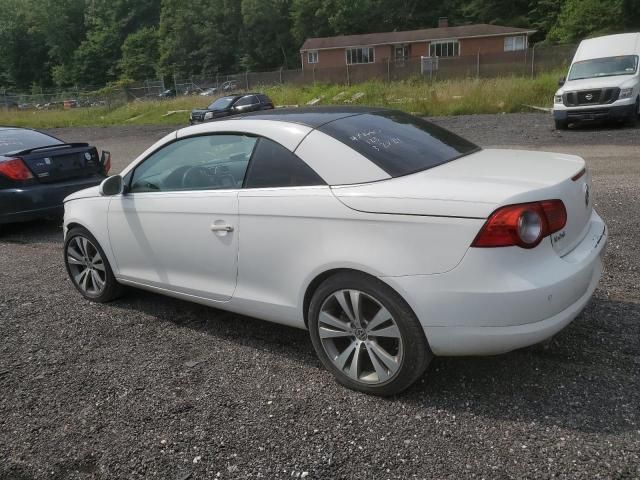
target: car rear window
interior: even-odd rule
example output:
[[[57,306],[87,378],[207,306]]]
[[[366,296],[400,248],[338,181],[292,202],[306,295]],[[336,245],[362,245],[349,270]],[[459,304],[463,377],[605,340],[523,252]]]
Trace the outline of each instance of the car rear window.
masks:
[[[392,177],[399,177],[434,167],[480,150],[478,146],[435,124],[405,113],[394,111],[380,111],[346,117],[323,125],[319,130],[346,144],[374,163]]]
[[[63,143],[59,140],[37,131],[21,129],[0,129],[0,154],[3,154],[25,150],[38,147],[57,145]]]

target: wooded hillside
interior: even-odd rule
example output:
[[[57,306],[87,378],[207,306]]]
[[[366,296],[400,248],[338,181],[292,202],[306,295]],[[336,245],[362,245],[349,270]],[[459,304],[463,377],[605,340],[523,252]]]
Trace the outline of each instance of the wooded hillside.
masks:
[[[120,79],[140,80],[176,74],[182,76],[299,67],[299,48],[306,37],[335,35],[435,27],[440,16],[447,16],[451,24],[486,23],[536,28],[540,31],[533,40],[557,43],[575,42],[591,34],[640,30],[640,0],[260,0],[0,0],[0,87],[17,89],[46,88],[54,86],[85,85],[99,86]]]

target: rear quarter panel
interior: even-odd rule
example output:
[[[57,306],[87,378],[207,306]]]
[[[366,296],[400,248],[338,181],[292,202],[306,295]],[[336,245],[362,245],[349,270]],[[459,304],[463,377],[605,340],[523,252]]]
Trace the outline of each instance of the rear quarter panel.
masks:
[[[319,275],[329,270],[344,268],[357,270],[379,277],[442,273],[453,269],[461,260],[483,222],[478,220],[402,215],[386,215],[357,212],[347,207],[334,197],[328,186],[245,190],[239,193],[239,260],[238,283],[233,303],[241,306],[244,312],[277,322],[304,327],[302,307],[304,295],[310,283]]]

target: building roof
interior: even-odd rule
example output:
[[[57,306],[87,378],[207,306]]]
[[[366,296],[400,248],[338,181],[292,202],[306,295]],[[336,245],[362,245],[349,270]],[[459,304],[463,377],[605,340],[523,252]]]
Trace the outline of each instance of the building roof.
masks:
[[[525,34],[529,35],[536,32],[536,30],[485,24],[474,24],[476,25],[454,26],[407,31],[338,36],[307,39],[301,47],[301,51],[352,47],[357,46],[369,46],[399,43],[409,43],[436,40],[509,35],[510,34]]]

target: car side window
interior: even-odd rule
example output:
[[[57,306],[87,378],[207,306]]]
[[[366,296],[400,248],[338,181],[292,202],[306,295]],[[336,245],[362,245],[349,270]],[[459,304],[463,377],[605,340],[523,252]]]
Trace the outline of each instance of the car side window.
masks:
[[[241,188],[244,180],[246,169],[257,141],[255,137],[236,134],[219,134],[190,137],[176,141],[155,152],[134,169],[129,189],[129,193],[144,192],[227,189]]]
[[[321,185],[326,184],[317,173],[302,160],[289,150],[275,142],[265,138],[260,138],[251,159],[245,182],[245,188],[266,188]]]
[[[245,106],[252,105],[258,103],[259,103],[256,97],[252,95],[248,95],[248,96],[243,97],[236,102],[234,106]]]

